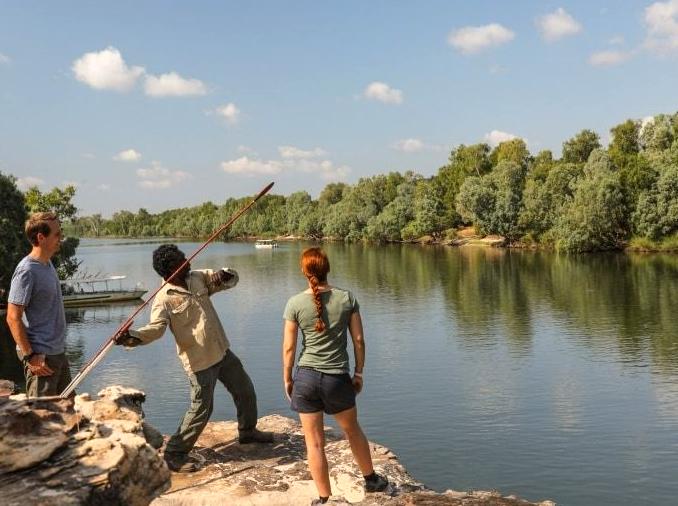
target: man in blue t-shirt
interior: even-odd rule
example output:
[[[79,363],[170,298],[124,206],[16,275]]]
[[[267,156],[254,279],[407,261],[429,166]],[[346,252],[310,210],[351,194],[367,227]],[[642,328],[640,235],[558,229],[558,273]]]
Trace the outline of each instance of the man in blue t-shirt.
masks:
[[[60,248],[62,235],[59,221],[55,213],[34,213],[26,223],[26,234],[32,246],[31,252],[19,262],[13,275],[8,299],[7,322],[17,346],[17,352],[23,364],[26,378],[26,392],[29,397],[51,396],[60,394],[71,381],[69,366],[65,353],[65,314],[59,280],[51,259]],[[27,322],[26,326],[21,318],[25,315]]]

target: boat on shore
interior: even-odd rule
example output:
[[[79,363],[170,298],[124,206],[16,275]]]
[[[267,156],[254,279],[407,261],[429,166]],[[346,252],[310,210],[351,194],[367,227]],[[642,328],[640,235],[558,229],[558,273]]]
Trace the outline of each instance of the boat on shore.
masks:
[[[143,295],[148,291],[138,285],[133,289],[126,289],[122,287],[122,281],[127,277],[123,275],[116,275],[107,277],[87,279],[88,278],[72,279],[61,281],[64,307],[72,307],[103,304],[116,302],[129,301],[141,299]]]
[[[269,249],[275,248],[279,247],[277,241],[273,240],[269,240],[259,239],[261,240],[256,240],[255,244],[255,248],[260,249]]]

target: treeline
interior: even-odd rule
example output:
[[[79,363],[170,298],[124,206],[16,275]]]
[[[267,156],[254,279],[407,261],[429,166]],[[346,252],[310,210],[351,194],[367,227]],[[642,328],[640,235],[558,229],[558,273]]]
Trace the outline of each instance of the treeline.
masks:
[[[488,144],[461,145],[452,151],[447,162],[434,176],[426,178],[413,172],[385,174],[361,179],[355,184],[329,183],[315,200],[304,190],[287,196],[271,195],[264,199],[229,230],[225,237],[292,235],[318,239],[325,238],[349,241],[410,241],[428,234],[437,238],[452,238],[459,227],[473,225],[480,234],[499,234],[514,243],[531,244],[568,251],[616,250],[630,243],[651,248],[678,244],[678,114],[659,115],[648,121],[629,120],[611,128],[611,143],[604,149],[597,133],[586,129],[563,143],[561,159],[555,159],[548,149],[532,155],[522,139],[514,139],[501,143],[493,149]],[[225,221],[249,199],[228,199],[221,206],[209,201],[197,207],[170,210],[160,213],[118,211],[109,220],[97,215],[76,217],[69,226],[69,232],[79,236],[118,236],[205,237]]]

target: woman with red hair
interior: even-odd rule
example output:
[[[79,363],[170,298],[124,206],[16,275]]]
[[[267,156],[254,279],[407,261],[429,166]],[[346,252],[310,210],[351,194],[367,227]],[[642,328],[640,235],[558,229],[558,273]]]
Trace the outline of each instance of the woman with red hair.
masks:
[[[355,399],[363,386],[362,375],[365,357],[365,347],[362,324],[358,302],[350,291],[330,286],[326,278],[330,268],[329,260],[322,249],[314,247],[305,250],[301,257],[301,269],[308,282],[308,289],[290,298],[284,312],[283,377],[285,391],[291,402],[291,408],[299,414],[305,438],[311,474],[320,495],[311,504],[325,504],[331,494],[327,460],[324,451],[324,431],[323,412],[333,415],[348,439],[354,457],[365,479],[365,492],[375,492],[384,490],[388,484],[387,480],[374,472],[368,441],[358,423]],[[351,335],[355,357],[355,372],[351,378],[347,344],[347,329]],[[298,330],[302,332],[302,347],[296,372],[293,376]]]

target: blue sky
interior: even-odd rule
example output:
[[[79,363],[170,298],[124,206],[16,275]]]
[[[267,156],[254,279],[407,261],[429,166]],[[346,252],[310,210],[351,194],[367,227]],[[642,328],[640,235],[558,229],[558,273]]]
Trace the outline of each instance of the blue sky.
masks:
[[[70,182],[78,185],[76,203],[86,214],[144,207],[153,211],[252,194],[269,181],[276,181],[276,192],[286,194],[303,189],[315,196],[330,181],[356,182],[361,176],[411,169],[429,176],[445,163],[450,149],[459,143],[496,142],[514,135],[525,138],[532,152],[550,148],[558,155],[562,142],[583,128],[593,128],[607,141],[609,128],[622,120],[678,110],[678,1],[434,1],[416,2],[364,0],[336,2],[137,2],[0,2],[0,171],[16,175],[23,187],[33,183],[44,189]]]

